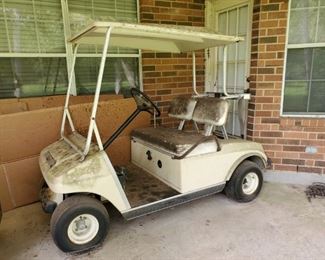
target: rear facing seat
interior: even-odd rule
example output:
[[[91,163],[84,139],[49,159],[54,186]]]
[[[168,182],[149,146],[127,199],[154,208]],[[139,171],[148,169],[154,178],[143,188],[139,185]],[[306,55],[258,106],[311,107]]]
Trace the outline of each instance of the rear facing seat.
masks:
[[[191,153],[191,155],[210,153],[217,151],[218,145],[215,138],[212,134],[213,126],[222,126],[225,124],[229,107],[228,101],[210,97],[195,98],[185,97],[176,97],[171,103],[168,115],[182,120],[178,129],[162,128],[144,128],[132,130],[132,138],[137,141],[143,142],[151,146],[164,151],[170,154],[178,157],[184,154],[193,147],[195,147]],[[182,131],[185,120],[192,120],[197,123],[207,124],[207,130],[205,134],[188,131]],[[202,144],[196,144],[202,140]]]
[[[188,120],[192,120],[193,113],[197,102],[197,100],[193,98],[184,96],[179,96],[174,99],[171,102],[168,113],[168,116],[174,118],[181,119],[178,129],[181,130],[183,129],[185,121]]]

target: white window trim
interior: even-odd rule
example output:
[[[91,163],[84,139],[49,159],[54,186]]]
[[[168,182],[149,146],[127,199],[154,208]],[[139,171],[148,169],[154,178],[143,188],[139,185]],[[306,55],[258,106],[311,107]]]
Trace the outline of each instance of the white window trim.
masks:
[[[63,25],[63,29],[65,44],[65,52],[59,53],[23,53],[11,52],[0,53],[0,58],[57,58],[66,58],[66,63],[67,75],[69,79],[70,77],[72,62],[72,58],[73,54],[72,45],[67,41],[71,36],[69,14],[67,0],[61,0],[62,21]],[[140,90],[143,90],[142,60],[142,54],[140,49],[137,54],[107,54],[107,57],[120,58],[130,57],[134,58],[138,58],[138,72],[139,84]],[[101,57],[101,53],[91,53],[89,54],[85,53],[77,54],[77,58],[80,57],[88,57],[92,58]],[[75,96],[77,95],[77,89],[75,79],[75,71],[74,73],[73,80],[70,93]],[[140,11],[139,0],[136,0],[137,8],[137,21],[140,22]],[[9,35],[7,25],[6,18],[5,20],[5,28],[7,36]],[[8,44],[10,45],[10,42],[8,38]],[[11,51],[10,46],[9,49]]]
[[[310,48],[325,47],[325,43],[314,43],[294,44],[290,44],[288,43],[289,37],[289,28],[290,20],[291,4],[292,0],[289,0],[288,5],[287,21],[286,30],[285,51],[284,59],[284,63],[282,79],[281,101],[280,106],[280,116],[282,117],[295,118],[325,118],[325,113],[321,112],[296,112],[285,113],[283,112],[284,102],[284,97],[285,79],[286,73],[287,57],[287,53],[289,49],[308,48]],[[318,22],[319,16],[317,19],[317,27],[319,20]],[[316,33],[317,35],[317,30]]]

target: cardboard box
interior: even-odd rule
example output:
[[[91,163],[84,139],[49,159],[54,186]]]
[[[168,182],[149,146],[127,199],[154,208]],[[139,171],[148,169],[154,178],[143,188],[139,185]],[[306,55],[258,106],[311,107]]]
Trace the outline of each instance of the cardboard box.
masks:
[[[13,203],[13,198],[10,196],[9,187],[6,174],[5,171],[5,167],[2,165],[0,165],[0,200],[2,209],[4,212],[9,210],[15,208],[14,201]]]
[[[0,115],[0,122],[1,126],[0,131],[0,164],[14,161],[38,155],[43,148],[56,140],[58,140],[59,136],[60,122],[62,118],[62,108],[51,108],[25,112],[4,115]]]
[[[18,103],[19,102],[15,103],[10,103],[2,104],[0,107],[0,115],[3,114],[17,113],[18,112],[28,111],[28,108],[26,103],[21,103],[23,102]]]
[[[131,149],[130,136],[126,135],[128,136],[123,136],[119,137],[105,150],[107,153],[111,161],[114,166],[119,166],[126,165],[131,159]]]
[[[41,103],[39,99],[35,100],[28,100],[27,105],[35,110],[15,113],[13,108],[9,113],[0,115],[0,199],[4,212],[8,210],[37,201],[40,187],[41,175],[38,163],[38,155],[42,149],[60,138],[59,134],[63,111],[63,107],[39,108]],[[136,108],[135,103],[133,99],[113,99],[107,95],[107,101],[100,102],[96,120],[103,142],[119,127]],[[150,114],[143,112],[134,120],[108,148],[107,152],[114,166],[115,165],[124,165],[130,161],[130,132],[135,128],[145,127],[150,125]],[[88,130],[92,105],[90,102],[85,104],[71,105],[70,110],[77,131],[85,135]],[[51,100],[47,99],[45,103],[49,106],[54,106],[55,102],[59,102],[60,98],[55,97]],[[13,100],[12,102],[0,102],[2,106],[16,104]],[[74,102],[86,101],[90,97],[85,97]]]
[[[64,106],[65,99],[65,95],[58,96],[52,96],[29,98],[24,98],[0,99],[0,114],[8,114],[26,111],[30,111],[47,108],[60,107]],[[93,102],[94,96],[92,95],[86,95],[82,96],[70,96],[70,105],[86,103],[90,103]],[[116,95],[104,94],[100,96],[100,101],[105,101],[119,99],[123,99],[123,95]]]
[[[8,194],[4,194],[4,198],[1,197],[1,202],[4,206],[4,211],[17,207],[31,203],[39,200],[39,192],[41,187],[42,181],[42,176],[39,167],[38,160],[38,156],[21,160],[9,163],[3,164],[2,163],[1,167],[4,171],[3,173],[7,181],[8,186],[7,191]],[[11,204],[8,204],[8,196],[9,194]]]

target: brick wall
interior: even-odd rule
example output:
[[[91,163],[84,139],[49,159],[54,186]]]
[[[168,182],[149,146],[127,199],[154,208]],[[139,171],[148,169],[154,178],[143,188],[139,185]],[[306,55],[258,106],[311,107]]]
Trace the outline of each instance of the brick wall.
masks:
[[[300,118],[280,117],[280,111],[282,82],[285,48],[285,39],[288,9],[288,1],[280,0],[254,0],[253,18],[251,66],[251,82],[250,86],[253,96],[249,106],[248,129],[248,134],[249,138],[262,143],[268,155],[273,161],[272,169],[276,170],[306,172],[325,173],[325,119]],[[315,146],[319,151],[315,154],[309,154],[305,152],[306,146]]]
[[[192,94],[192,56],[190,53],[186,54],[174,54],[164,53],[144,52],[142,55],[142,62],[144,91],[157,103],[162,112],[161,123],[167,126],[175,126],[175,121],[166,117],[169,105],[169,101],[174,97],[181,94]],[[179,25],[194,26],[204,26],[204,0],[169,0],[163,1],[159,0],[140,0],[140,19],[141,23],[153,23]],[[196,59],[197,86],[199,91],[203,91],[204,79],[204,56],[203,52],[197,52]]]

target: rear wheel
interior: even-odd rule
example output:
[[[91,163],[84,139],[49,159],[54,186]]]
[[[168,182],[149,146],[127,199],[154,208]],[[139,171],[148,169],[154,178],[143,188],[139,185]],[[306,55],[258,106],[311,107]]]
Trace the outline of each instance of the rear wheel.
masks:
[[[262,170],[260,168],[257,164],[251,161],[243,161],[237,168],[230,179],[227,183],[225,188],[225,192],[226,196],[236,201],[241,202],[247,202],[251,201],[256,198],[260,191],[261,191],[263,180]]]
[[[53,214],[51,220],[51,231],[53,239],[57,246],[64,252],[83,251],[90,249],[103,241],[107,235],[109,224],[109,216],[106,209],[101,202],[96,199],[82,195],[76,195],[68,198],[58,205]]]

